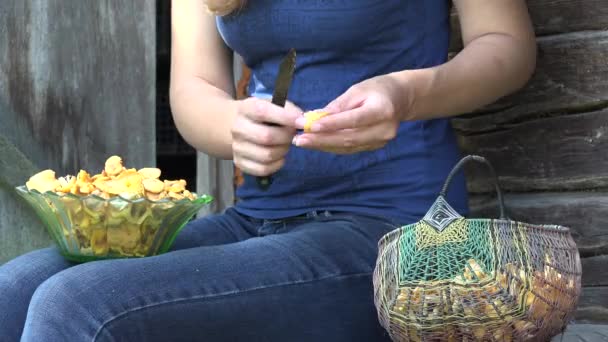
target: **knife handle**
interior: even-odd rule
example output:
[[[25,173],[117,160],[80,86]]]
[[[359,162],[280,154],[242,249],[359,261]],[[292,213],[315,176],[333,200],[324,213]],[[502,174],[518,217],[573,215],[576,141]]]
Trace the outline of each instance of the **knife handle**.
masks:
[[[269,187],[272,184],[273,180],[271,176],[266,176],[262,177],[258,177],[256,178],[258,186],[264,191],[266,191]]]
[[[273,181],[272,175],[268,175],[270,176],[260,176],[256,177],[256,180],[258,185],[261,190],[265,191],[269,188]],[[281,126],[279,125],[274,123],[264,122],[265,125],[274,126]]]

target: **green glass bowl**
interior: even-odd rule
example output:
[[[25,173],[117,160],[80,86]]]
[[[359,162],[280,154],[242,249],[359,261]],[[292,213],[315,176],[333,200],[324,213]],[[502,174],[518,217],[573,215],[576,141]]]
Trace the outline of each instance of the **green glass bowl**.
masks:
[[[35,190],[29,190],[24,186],[18,186],[15,191],[28,202],[42,221],[64,257],[69,260],[79,262],[107,259],[154,256],[167,252],[172,245],[176,236],[189,220],[204,206],[212,202],[212,196],[203,195],[193,200],[185,199],[180,200],[164,199],[157,201],[152,201],[145,198],[131,200],[118,196],[107,200],[93,194],[85,197],[71,194],[59,194],[52,192],[41,193]]]

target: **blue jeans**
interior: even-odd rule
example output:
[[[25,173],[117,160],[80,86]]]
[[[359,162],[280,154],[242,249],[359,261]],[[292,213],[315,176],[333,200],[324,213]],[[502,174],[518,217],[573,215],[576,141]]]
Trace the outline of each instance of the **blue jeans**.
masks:
[[[397,227],[389,220],[342,213],[315,212],[299,217],[282,220],[261,220],[240,215],[233,209],[193,221],[182,230],[171,252],[148,258],[99,261],[75,265],[65,261],[53,247],[22,255],[0,267],[0,340],[45,342],[124,341],[144,342],[149,341],[333,341],[391,341],[378,322],[373,300],[372,274],[377,254],[377,242],[382,235]]]

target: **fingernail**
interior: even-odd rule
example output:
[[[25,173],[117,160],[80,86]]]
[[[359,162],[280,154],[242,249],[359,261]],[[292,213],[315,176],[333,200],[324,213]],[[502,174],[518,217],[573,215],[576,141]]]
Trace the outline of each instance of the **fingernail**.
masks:
[[[317,132],[321,131],[322,127],[321,125],[317,123],[313,123],[310,128],[311,132]]]
[[[295,146],[299,147],[307,145],[309,142],[309,140],[300,136],[295,136],[292,142]]]
[[[300,128],[300,129],[304,128],[306,122],[306,118],[302,117],[298,117],[295,122],[296,128]]]
[[[324,109],[323,107],[323,111],[330,113],[332,113],[332,114],[339,111],[339,109],[337,105],[335,104],[331,104],[330,102]]]

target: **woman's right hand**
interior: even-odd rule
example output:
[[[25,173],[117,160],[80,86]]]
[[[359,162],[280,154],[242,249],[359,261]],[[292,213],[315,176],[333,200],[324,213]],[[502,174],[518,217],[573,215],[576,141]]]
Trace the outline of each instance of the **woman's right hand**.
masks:
[[[280,169],[284,164],[284,159],[289,149],[296,132],[295,123],[296,119],[302,115],[302,110],[289,101],[284,108],[277,106],[267,100],[251,97],[237,101],[237,112],[231,129],[232,139],[233,162],[242,172],[255,176],[268,176]]]

